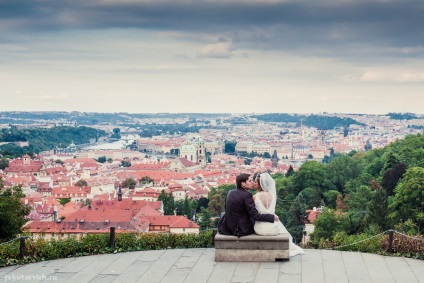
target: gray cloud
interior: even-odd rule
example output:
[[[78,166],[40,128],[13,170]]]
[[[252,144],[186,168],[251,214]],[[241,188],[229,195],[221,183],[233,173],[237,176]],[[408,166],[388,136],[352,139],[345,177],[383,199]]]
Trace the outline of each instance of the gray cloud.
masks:
[[[0,26],[7,26],[7,31],[53,31],[57,29],[106,28],[117,28],[130,27],[163,30],[180,30],[193,32],[234,33],[241,31],[252,31],[251,37],[260,36],[253,33],[270,33],[265,44],[270,48],[292,48],[317,44],[324,45],[331,44],[336,46],[345,44],[368,45],[376,44],[395,47],[410,47],[423,46],[424,33],[422,29],[424,25],[424,2],[416,0],[397,1],[393,0],[383,1],[328,1],[324,0],[318,1],[197,1],[96,1],[74,0],[0,1]]]

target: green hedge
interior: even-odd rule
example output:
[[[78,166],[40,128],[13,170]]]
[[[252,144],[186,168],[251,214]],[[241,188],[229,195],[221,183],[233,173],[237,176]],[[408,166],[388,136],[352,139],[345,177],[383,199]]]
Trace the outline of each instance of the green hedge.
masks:
[[[43,238],[35,239],[30,238],[26,240],[26,255],[22,260],[19,256],[19,240],[8,244],[0,245],[0,267],[29,263],[40,261],[80,256],[109,253],[149,250],[174,249],[183,248],[204,248],[213,247],[212,238],[212,230],[200,232],[198,235],[194,234],[168,234],[162,233],[158,234],[152,233],[147,234],[129,233],[122,233],[116,234],[115,243],[115,249],[109,248],[109,234],[92,234],[84,236],[79,239],[72,237],[68,239],[53,240],[47,240]]]
[[[336,232],[331,240],[327,239],[321,238],[318,245],[318,249],[331,249],[343,251],[350,251],[370,253],[385,255],[400,256],[417,259],[424,259],[424,238],[419,236],[414,236],[415,239],[409,238],[395,233],[392,248],[394,253],[390,254],[387,252],[388,248],[388,235],[382,235],[376,236],[376,234],[368,233],[363,233],[352,235],[348,235],[344,232]]]

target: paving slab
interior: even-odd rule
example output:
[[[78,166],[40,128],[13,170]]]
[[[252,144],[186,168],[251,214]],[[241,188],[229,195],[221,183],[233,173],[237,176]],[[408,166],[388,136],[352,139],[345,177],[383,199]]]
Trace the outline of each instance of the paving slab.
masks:
[[[414,274],[418,279],[420,283],[424,283],[424,267],[423,260],[419,260],[413,259],[405,258],[405,260]]]
[[[307,254],[308,255],[302,256],[302,282],[308,282],[321,283],[325,282],[325,278],[324,273],[322,261],[322,250],[306,250]]]
[[[334,251],[322,250],[321,257],[322,255],[322,262],[324,273],[325,282],[334,283],[338,283],[349,282],[343,262],[342,255],[341,251]]]
[[[73,273],[81,271],[84,268],[89,264],[94,261],[98,260],[101,256],[99,255],[95,255],[93,256],[88,256],[78,257],[77,260],[75,260],[67,264],[60,269],[59,268],[58,272]]]
[[[261,283],[278,282],[280,265],[278,262],[272,262],[268,263],[261,263],[256,273],[256,274],[254,282],[257,283]]]
[[[197,262],[201,255],[204,249],[188,249],[184,251],[184,252],[170,269],[165,275],[160,283],[168,283],[166,282],[173,283],[184,282],[189,273],[193,270],[192,269]]]
[[[0,282],[4,282],[4,277],[5,275],[10,273],[14,271],[16,269],[22,267],[19,265],[15,265],[17,266],[9,266],[0,268]]]
[[[347,276],[350,282],[357,283],[355,282],[361,283],[372,282],[368,269],[364,260],[361,253],[353,252],[342,252],[343,263],[345,267]]]
[[[372,281],[372,282],[393,283],[397,281],[394,279],[393,274],[389,267],[387,265],[383,257],[379,255],[372,254],[362,253],[362,256],[367,269]]]
[[[260,263],[256,262],[251,262],[247,263],[245,262],[241,262],[239,263],[238,263],[236,268],[234,271],[233,277],[231,278],[231,282],[254,282],[255,278],[256,278],[256,274],[260,266]]]
[[[71,257],[73,258],[65,258],[61,259],[53,260],[50,261],[45,263],[44,266],[52,266],[56,267],[61,268],[75,260],[79,258],[75,257]]]
[[[97,282],[101,283],[105,283],[114,282],[118,277],[118,275],[103,274],[99,274],[91,280],[90,283],[97,283]]]
[[[15,282],[41,282],[47,279],[48,278],[53,278],[52,274],[53,274],[59,269],[53,266],[42,266],[42,267],[35,269],[37,270],[31,269],[26,269],[20,270],[17,274],[17,275],[25,277],[20,280],[16,280]]]
[[[235,270],[237,266],[237,263],[233,262],[217,262],[207,282],[211,282],[212,283],[217,282],[222,283],[229,282],[227,283],[232,282],[231,280],[233,276]]]
[[[215,254],[214,249],[203,249],[201,254],[197,261],[191,270],[191,271],[187,276],[184,282],[190,283],[192,282],[197,283],[201,283],[208,282],[208,280],[212,273],[214,269],[216,264],[214,260],[215,256]]]
[[[382,257],[396,282],[414,282],[418,283],[419,281],[417,277],[415,275],[410,266],[407,262],[403,257]]]
[[[85,283],[89,282],[98,275],[98,272],[96,271],[80,271],[75,273],[73,273],[75,274],[64,282],[81,283]]]
[[[170,250],[166,250],[150,267],[136,282],[150,282],[148,283],[160,282],[164,276],[183,253],[186,250],[182,249],[174,249]]]
[[[302,263],[303,255],[297,255],[295,256],[290,258],[289,261],[279,263],[279,277],[277,282],[282,283],[288,283],[286,282],[294,283],[298,283],[302,282]]]
[[[127,268],[117,277],[116,282],[126,282],[130,283],[135,282],[154,264],[154,261],[144,261],[136,260],[134,263]]]
[[[124,255],[124,253],[118,253],[116,254],[107,254],[103,255],[96,260],[91,262],[84,267],[81,271],[85,271],[96,272],[97,274],[101,272],[105,269],[105,267],[110,265],[113,262]]]
[[[125,253],[105,267],[99,274],[106,275],[106,274],[111,275],[117,275],[121,274],[138,259],[144,254],[144,251],[140,251],[138,252],[131,252]]]

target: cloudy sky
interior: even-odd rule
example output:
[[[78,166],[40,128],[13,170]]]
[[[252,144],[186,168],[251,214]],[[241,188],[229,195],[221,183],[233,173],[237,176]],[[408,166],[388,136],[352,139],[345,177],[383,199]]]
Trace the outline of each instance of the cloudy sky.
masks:
[[[86,0],[0,0],[0,111],[68,111],[153,113],[158,112],[229,112],[239,113],[254,112],[315,113],[323,111],[353,113],[424,112],[424,1],[419,0]]]

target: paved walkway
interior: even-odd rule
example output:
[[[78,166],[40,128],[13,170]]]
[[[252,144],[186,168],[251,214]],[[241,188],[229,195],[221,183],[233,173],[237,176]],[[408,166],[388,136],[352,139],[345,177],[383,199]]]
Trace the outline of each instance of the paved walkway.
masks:
[[[424,282],[424,261],[395,257],[386,257],[372,254],[319,250],[306,250],[307,254],[293,257],[289,261],[264,263],[241,263],[223,262],[215,263],[214,258],[214,248],[209,249],[181,249],[109,254],[54,260],[19,266],[0,268],[0,282],[75,282],[79,283],[90,282],[143,282],[150,283],[159,282],[166,283],[191,282],[195,283],[206,282],[262,282],[266,283],[279,282],[304,282],[308,283],[333,282],[337,283],[346,282],[380,282],[384,283],[395,282],[405,283],[414,282]]]

